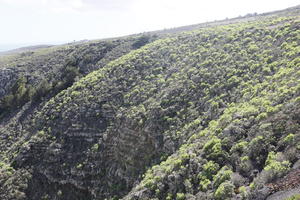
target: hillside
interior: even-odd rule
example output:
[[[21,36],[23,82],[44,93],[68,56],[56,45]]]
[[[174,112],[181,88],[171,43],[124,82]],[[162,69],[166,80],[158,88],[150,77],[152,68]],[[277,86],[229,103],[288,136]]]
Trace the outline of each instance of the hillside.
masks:
[[[300,18],[299,6],[287,10],[256,16],[252,16],[212,23],[208,26],[193,26],[119,38],[56,46],[0,57],[0,198],[5,200],[12,199],[36,200],[43,199],[79,199],[174,199],[178,200],[191,199],[269,199],[284,198],[297,199],[300,185],[300,179],[294,178],[300,175]]]

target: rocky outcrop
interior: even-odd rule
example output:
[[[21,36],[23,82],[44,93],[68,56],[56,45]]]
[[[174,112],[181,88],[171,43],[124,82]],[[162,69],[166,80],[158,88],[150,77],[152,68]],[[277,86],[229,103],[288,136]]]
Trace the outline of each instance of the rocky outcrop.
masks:
[[[294,195],[300,194],[300,187],[296,187],[296,188],[289,189],[281,191],[279,191],[273,194],[266,198],[268,199],[265,200],[284,200],[289,198],[293,196]]]

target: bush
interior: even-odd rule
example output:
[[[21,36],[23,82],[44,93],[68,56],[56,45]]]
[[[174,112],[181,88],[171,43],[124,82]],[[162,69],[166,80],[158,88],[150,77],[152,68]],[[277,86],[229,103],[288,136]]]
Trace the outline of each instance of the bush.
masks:
[[[288,161],[278,161],[279,154],[274,152],[270,152],[268,155],[264,169],[264,175],[266,179],[267,182],[273,181],[273,180],[283,176],[285,174],[289,171],[291,163]]]
[[[224,166],[213,178],[214,183],[214,187],[216,187],[216,188],[220,185],[227,180],[229,180],[231,176],[232,172],[233,173],[230,169],[229,170],[227,166]]]
[[[208,179],[202,179],[199,184],[200,186],[200,190],[205,192],[206,191],[209,189],[210,189],[211,183],[212,182]]]
[[[207,162],[207,163],[203,165],[203,170],[201,174],[208,178],[208,179],[212,179],[213,175],[215,175],[218,171],[220,168],[219,164],[218,164],[213,161],[211,161]]]
[[[206,143],[203,148],[204,148],[205,156],[209,159],[216,161],[216,162],[220,163],[224,162],[224,160],[227,156],[225,155],[225,151],[222,150],[222,148],[221,139],[217,138],[218,137],[214,137]]]
[[[214,195],[215,197],[215,199],[220,200],[224,200],[229,199],[233,196],[234,192],[234,185],[229,181],[225,181],[227,182],[223,182],[217,189]]]
[[[246,148],[248,144],[248,142],[244,141],[242,141],[238,143],[232,147],[230,151],[231,153],[236,152],[241,153],[239,154],[243,153]]]
[[[185,194],[183,193],[177,193],[176,196],[176,200],[185,200]]]
[[[239,187],[238,191],[242,198],[245,199],[246,199],[248,194],[247,193],[246,187],[244,186],[240,186],[242,187]]]
[[[293,143],[295,139],[295,135],[294,134],[290,134],[286,136],[283,140],[283,142],[287,145],[289,145]]]
[[[249,156],[251,159],[251,160],[255,161],[258,166],[263,166],[265,160],[267,156],[267,145],[263,136],[258,136],[251,140],[248,147],[249,152]]]
[[[214,174],[215,175],[217,173],[220,168],[218,164],[213,161],[210,161],[203,165],[203,169],[201,173],[199,174],[198,178],[200,179],[200,183],[199,183],[201,191],[207,191],[209,188],[210,190],[211,182],[212,179]]]

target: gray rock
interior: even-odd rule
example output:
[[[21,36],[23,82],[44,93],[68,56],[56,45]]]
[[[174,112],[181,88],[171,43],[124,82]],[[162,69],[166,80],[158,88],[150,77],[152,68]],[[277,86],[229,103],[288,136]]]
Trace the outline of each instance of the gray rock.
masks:
[[[266,200],[281,200],[286,199],[294,195],[299,194],[300,194],[300,187],[298,187],[296,188],[284,191],[280,191],[273,194],[269,196]]]
[[[293,165],[293,169],[300,169],[300,160],[299,160]]]

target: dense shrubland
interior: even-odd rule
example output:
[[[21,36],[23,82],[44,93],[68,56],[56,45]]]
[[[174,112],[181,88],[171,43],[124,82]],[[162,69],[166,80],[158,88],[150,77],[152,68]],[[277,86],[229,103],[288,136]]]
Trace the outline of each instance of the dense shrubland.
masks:
[[[49,97],[22,125],[18,133],[3,131],[0,171],[1,199],[32,199],[171,199],[264,199],[273,192],[267,187],[296,168],[300,153],[299,119],[300,113],[300,50],[299,46],[300,24],[298,15],[287,17],[268,17],[246,23],[236,23],[212,27],[166,36],[160,39],[144,35],[113,47],[113,43],[107,41],[100,45],[80,45],[70,52],[57,78],[50,82],[41,82],[33,88],[28,85],[29,80],[20,75],[8,96],[4,97],[4,108],[21,106],[36,99],[42,102],[42,97],[50,93]]]
[[[11,69],[18,68],[14,73],[15,79],[14,83],[10,84],[3,82],[1,84],[7,87],[4,96],[0,95],[0,117],[14,111],[28,102],[39,103],[42,97],[48,99],[63,90],[71,86],[77,80],[89,73],[104,66],[111,61],[127,53],[133,49],[141,47],[149,42],[157,39],[157,35],[142,35],[140,36],[133,36],[128,38],[124,38],[85,43],[83,44],[72,44],[29,52],[6,56],[0,58],[0,68]]]

